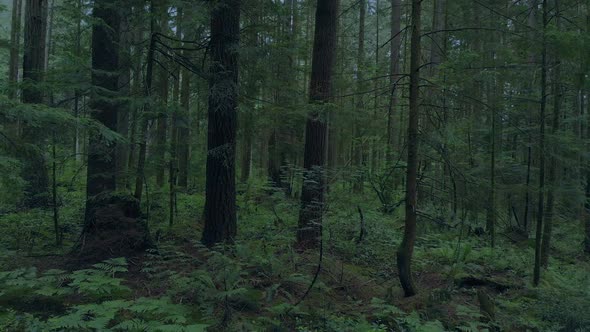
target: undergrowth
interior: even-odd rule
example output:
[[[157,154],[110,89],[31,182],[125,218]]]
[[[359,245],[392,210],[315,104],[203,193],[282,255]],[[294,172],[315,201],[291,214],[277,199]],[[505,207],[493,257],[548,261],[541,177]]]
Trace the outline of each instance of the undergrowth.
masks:
[[[421,220],[414,261],[416,279],[421,293],[412,298],[403,298],[397,279],[395,253],[403,231],[400,211],[384,214],[368,199],[331,200],[323,230],[324,252],[319,277],[307,295],[319,261],[318,252],[296,253],[292,247],[296,227],[298,203],[261,185],[254,185],[243,190],[239,198],[239,238],[235,245],[206,248],[199,243],[200,225],[198,216],[203,200],[201,195],[179,194],[175,225],[168,226],[167,207],[151,205],[149,221],[157,246],[139,257],[115,258],[81,268],[72,268],[66,261],[68,248],[76,239],[83,201],[79,196],[64,194],[66,201],[62,209],[62,230],[65,242],[62,248],[52,245],[52,219],[46,211],[8,212],[0,217],[0,225],[5,232],[0,245],[0,326],[1,331],[377,331],[590,331],[590,265],[574,252],[565,258],[554,255],[539,287],[531,286],[532,248],[501,239],[494,249],[489,248],[484,238],[466,233],[460,224],[449,227]],[[494,317],[480,310],[479,291],[487,295],[495,305]],[[359,242],[360,222],[359,206],[366,225],[366,233]],[[569,239],[556,237],[555,247],[560,250]],[[568,225],[557,225],[556,234],[567,234]],[[332,197],[343,197],[338,192],[339,188],[333,188]],[[56,256],[43,256],[48,251]]]

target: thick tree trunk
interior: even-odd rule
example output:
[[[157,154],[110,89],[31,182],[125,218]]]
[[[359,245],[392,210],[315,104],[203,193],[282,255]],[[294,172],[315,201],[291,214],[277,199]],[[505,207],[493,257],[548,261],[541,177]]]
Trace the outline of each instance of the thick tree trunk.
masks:
[[[84,227],[79,242],[76,247],[80,260],[94,262],[113,257],[129,256],[142,251],[150,245],[147,225],[140,218],[139,201],[128,195],[117,194],[117,161],[116,144],[98,133],[94,133],[89,139],[87,181],[87,196]],[[96,88],[91,97],[90,103],[91,117],[113,131],[117,129],[119,101],[119,58],[120,14],[116,5],[117,0],[98,0],[94,1],[93,17],[96,23],[92,26],[92,83]]]
[[[91,117],[101,123],[110,130],[117,131],[119,103],[116,99],[119,91],[119,61],[120,15],[114,7],[115,0],[97,0],[93,12],[93,17],[99,20],[103,20],[105,24],[94,24],[92,32],[92,84],[97,88],[91,98],[90,103]],[[99,194],[112,192],[116,191],[117,164],[116,143],[108,140],[100,134],[92,134],[89,140],[87,181],[87,195],[89,199]]]
[[[240,0],[222,0],[216,3],[211,13],[211,30],[210,51],[212,64],[210,69],[209,90],[208,125],[208,144],[206,174],[206,198],[204,212],[205,225],[203,231],[202,241],[206,246],[211,246],[217,243],[232,243],[237,233],[236,218],[235,159],[237,119],[238,87],[238,60],[240,9]]]
[[[25,10],[24,46],[23,67],[23,80],[22,99],[23,103],[43,103],[43,90],[39,83],[43,81],[45,62],[45,57],[47,14],[47,0],[27,0]],[[22,176],[26,183],[24,205],[30,207],[46,206],[49,201],[48,189],[49,179],[46,167],[46,161],[41,148],[34,147],[24,150]],[[36,131],[25,126],[22,135],[25,142],[41,146],[44,142],[38,136]]]
[[[413,281],[411,270],[411,261],[416,237],[417,189],[418,153],[419,98],[419,92],[421,45],[420,41],[421,25],[421,0],[412,0],[412,23],[411,42],[410,87],[409,103],[410,107],[408,123],[408,136],[407,143],[408,151],[407,162],[406,185],[405,212],[405,225],[404,236],[397,253],[397,261],[400,281],[406,297],[412,296],[416,294],[416,288]]]
[[[43,89],[35,83],[39,83],[43,80],[45,61],[45,45],[47,18],[47,0],[27,0],[25,10],[24,46],[23,67],[23,81],[24,85],[22,95],[22,99],[24,103],[43,103]]]
[[[301,196],[301,206],[299,216],[297,236],[297,245],[301,250],[315,247],[319,245],[324,204],[327,131],[327,110],[323,109],[325,103],[331,99],[332,89],[332,74],[335,61],[337,20],[339,0],[317,0],[311,76],[309,89],[310,101],[314,110],[308,114],[306,125],[304,153],[304,175]]]

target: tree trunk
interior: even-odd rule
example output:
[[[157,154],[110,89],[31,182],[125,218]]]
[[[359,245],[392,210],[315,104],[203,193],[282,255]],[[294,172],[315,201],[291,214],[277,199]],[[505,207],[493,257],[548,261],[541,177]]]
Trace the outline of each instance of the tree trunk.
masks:
[[[357,94],[356,109],[354,114],[353,133],[354,137],[352,146],[353,150],[354,175],[353,188],[353,193],[362,193],[364,186],[363,154],[362,127],[361,121],[366,117],[363,113],[365,109],[364,97],[362,93],[365,82],[363,82],[365,66],[365,28],[366,6],[366,0],[360,0],[359,5],[359,28],[358,43],[356,77],[357,83],[356,90]]]
[[[430,61],[431,63],[429,67],[430,71],[430,76],[433,77],[436,73],[445,53],[446,47],[446,34],[444,30],[446,26],[446,0],[434,0],[434,9],[432,25],[433,34],[430,52]]]
[[[121,19],[119,51],[119,67],[120,73],[118,86],[121,96],[128,97],[132,97],[131,84],[131,70],[132,66],[131,53],[132,36],[130,24],[130,19],[132,11],[129,4],[122,10],[124,11]],[[117,178],[118,182],[117,187],[122,188],[127,187],[128,179],[128,163],[129,145],[126,141],[118,144],[116,149],[117,159]],[[128,138],[131,108],[131,103],[128,101],[122,101],[118,108],[117,131],[123,137]]]
[[[418,136],[419,114],[419,92],[421,45],[420,41],[421,21],[421,0],[412,0],[412,27],[411,38],[410,83],[408,131],[407,147],[408,151],[407,160],[406,187],[405,210],[405,225],[404,236],[397,253],[397,261],[400,281],[406,297],[412,296],[416,294],[416,290],[411,273],[411,261],[413,253],[416,235],[417,185],[418,157]]]
[[[189,135],[190,101],[190,87],[191,73],[185,69],[182,72],[182,79],[180,95],[181,113],[179,120],[180,124],[178,130],[178,179],[177,183],[180,188],[186,189],[188,186],[188,172],[190,149]]]
[[[550,162],[548,172],[548,182],[549,186],[547,196],[547,201],[545,209],[545,221],[542,238],[541,259],[541,265],[546,268],[548,265],[548,261],[550,254],[552,229],[554,217],[554,212],[555,190],[557,186],[557,159],[556,155],[558,151],[555,140],[559,127],[562,89],[560,80],[561,78],[561,65],[559,59],[556,55],[556,65],[554,69],[554,78],[553,87],[554,105],[551,132],[553,143],[551,150]],[[559,31],[560,25],[559,1],[555,0],[554,5],[556,26]]]
[[[45,45],[47,18],[47,0],[26,0],[25,15],[24,40],[23,73],[23,83],[25,83],[22,94],[22,101],[25,103],[43,103],[43,89],[35,83],[39,83],[43,80],[45,61]]]
[[[133,29],[133,45],[131,66],[133,71],[132,78],[131,94],[135,96],[141,96],[142,92],[142,54],[143,48],[139,46],[143,39],[143,29],[139,26],[135,26]],[[138,137],[137,132],[140,125],[140,111],[141,107],[134,103],[131,105],[130,126],[129,140],[130,140],[127,165],[128,175],[126,186],[131,190],[131,182],[133,178],[131,170],[136,165]],[[141,7],[132,7],[132,12],[135,13],[144,9]]]
[[[401,30],[401,12],[402,8],[401,4],[401,0],[391,0],[391,19],[390,62],[390,79],[391,91],[387,119],[387,161],[391,166],[393,163],[393,148],[398,145],[394,141],[395,133],[394,135],[396,125],[399,128],[401,128],[394,123],[395,113],[397,105],[397,80],[399,79],[400,69]]]
[[[254,110],[254,106],[250,105],[245,113],[242,114],[242,120],[241,122],[243,126],[242,131],[243,136],[242,145],[242,157],[240,171],[240,182],[246,183],[250,177],[250,173],[252,162],[252,138],[254,129],[253,126],[253,118],[252,113]]]
[[[82,161],[82,147],[80,135],[80,127],[78,119],[80,115],[80,93],[78,89],[74,89],[74,115],[77,119],[75,131],[73,149],[75,155],[75,159],[78,163]],[[79,59],[81,55],[81,46],[82,4],[82,0],[78,0],[76,3],[76,37],[74,49],[74,53],[77,59]]]
[[[490,109],[491,113],[491,123],[490,146],[490,186],[489,199],[486,220],[486,230],[490,236],[490,245],[493,249],[495,245],[495,235],[496,213],[496,187],[495,183],[496,163],[496,133],[497,117],[496,115],[497,109]]]
[[[279,189],[283,187],[282,179],[280,169],[280,156],[278,137],[278,129],[272,129],[270,136],[268,140],[268,175],[270,184],[275,188]]]
[[[18,89],[16,85],[18,81],[19,61],[20,39],[21,32],[22,4],[21,0],[13,0],[11,30],[10,53],[9,74],[8,78],[9,84],[9,91],[8,96],[12,99],[16,99]]]
[[[246,124],[244,130],[244,135],[242,156],[241,165],[241,171],[240,182],[244,183],[248,182],[250,175],[252,159],[252,135],[253,135],[251,126],[250,119],[246,119]],[[247,118],[251,115],[246,115]]]
[[[547,54],[546,39],[545,35],[548,23],[547,0],[543,0],[543,4],[542,8],[543,12],[543,26],[541,70],[541,88],[540,117],[539,148],[539,185],[538,202],[537,219],[535,243],[535,257],[533,283],[536,286],[538,286],[540,279],[541,257],[544,209],[545,173],[545,122],[546,100],[547,61],[546,58]]]
[[[111,130],[117,131],[119,101],[114,100],[118,97],[119,85],[119,56],[120,20],[119,13],[113,8],[114,0],[97,0],[93,12],[93,17],[99,20],[104,20],[104,24],[94,24],[92,32],[92,84],[97,87],[90,101],[90,116]],[[87,195],[89,199],[99,194],[116,191],[117,164],[116,143],[107,139],[99,134],[92,134],[89,140],[87,183]]]
[[[77,248],[79,252],[79,259],[86,262],[93,262],[115,257],[128,256],[144,250],[150,245],[149,234],[146,223],[140,219],[139,201],[128,195],[117,194],[117,162],[116,143],[109,140],[99,133],[95,133],[89,138],[87,181],[87,195],[84,227]],[[119,100],[119,60],[120,14],[116,6],[117,0],[95,0],[93,12],[92,42],[92,83],[96,88],[92,95],[90,103],[91,117],[113,131],[117,130]]]
[[[167,69],[159,65],[158,72],[158,112],[154,154],[155,159],[156,185],[159,189],[163,187],[165,178],[167,142],[168,122],[168,111],[169,85],[168,81],[170,76]],[[159,32],[163,34],[167,34],[169,27],[169,22],[168,7],[166,3],[160,2],[159,10],[160,20],[160,25]],[[160,56],[159,60],[163,60],[164,58]]]
[[[162,69],[159,72],[159,94],[159,114],[157,119],[157,123],[154,154],[156,167],[156,186],[161,189],[164,184],[165,176],[166,155],[167,145],[168,120],[167,103],[169,90],[168,87],[168,74],[166,70]]]
[[[281,23],[275,29],[277,38],[284,38],[286,47],[280,47],[279,52],[279,57],[276,72],[277,80],[282,83],[276,85],[275,94],[275,100],[277,104],[282,106],[284,111],[276,114],[269,138],[269,146],[268,155],[269,161],[268,176],[272,186],[283,191],[287,194],[291,192],[287,164],[288,159],[294,159],[291,152],[292,136],[294,135],[293,124],[297,120],[291,115],[293,106],[296,102],[294,96],[297,90],[297,77],[293,65],[297,63],[296,24],[297,20],[295,0],[286,0],[284,3],[284,10],[278,14],[277,21]]]
[[[178,128],[177,124],[179,116],[178,111],[180,92],[180,65],[176,64],[175,77],[173,84],[173,93],[172,102],[174,107],[171,116],[170,150],[169,173],[169,177],[168,181],[169,185],[169,225],[172,226],[174,222],[176,199],[176,185],[178,169],[177,149],[178,141]],[[176,21],[176,38],[181,41],[182,38],[183,12],[183,8],[177,8]]]
[[[140,141],[140,148],[138,153],[138,157],[136,171],[136,177],[134,193],[134,197],[141,202],[145,177],[145,165],[147,150],[147,134],[149,121],[148,114],[153,103],[151,99],[152,95],[153,70],[156,32],[154,0],[150,0],[150,7],[151,20],[150,25],[150,40],[146,62],[146,70],[144,92],[144,97],[147,99],[143,106],[143,111],[141,115],[140,133],[139,137]]]
[[[45,62],[45,57],[47,14],[47,0],[27,0],[25,10],[24,46],[23,67],[23,82],[22,99],[23,103],[43,103],[43,88],[39,85],[43,81]],[[42,147],[33,147],[24,150],[22,177],[26,182],[24,203],[25,207],[34,207],[47,206],[49,199],[48,191],[49,179]],[[43,141],[32,128],[23,127],[23,141],[37,145],[42,145]]]
[[[322,216],[324,205],[326,152],[327,136],[327,117],[328,111],[323,104],[330,101],[332,93],[332,74],[335,61],[336,40],[339,0],[317,0],[311,76],[309,89],[310,99],[313,109],[307,116],[304,152],[304,175],[301,196],[301,206],[299,215],[297,237],[297,247],[303,250],[318,246],[320,242]]]
[[[213,8],[211,14],[211,34],[210,47],[211,61],[209,85],[208,132],[208,144],[206,174],[206,198],[204,212],[205,225],[203,231],[202,241],[206,246],[211,246],[217,243],[232,243],[237,233],[236,220],[235,156],[237,119],[238,89],[238,61],[240,10],[240,0],[220,0]]]
[[[46,46],[45,46],[44,69],[45,72],[47,72],[49,65],[49,57],[52,51],[52,44],[53,26],[54,20],[55,0],[51,0],[51,4],[48,4],[47,13],[48,18],[46,31],[45,42]],[[54,91],[50,90],[49,101],[49,105],[53,105],[53,92]]]
[[[529,224],[530,216],[531,202],[530,195],[531,197],[530,188],[531,167],[532,161],[532,146],[533,142],[531,133],[529,131],[528,136],[527,161],[526,184],[526,190],[524,208],[524,212],[523,223],[525,232],[528,234],[530,226]],[[528,17],[528,25],[530,28],[529,36],[530,40],[534,40],[536,38],[535,33],[537,26],[536,18],[537,14],[538,0],[529,0],[530,13]],[[537,63],[537,56],[535,52],[530,52],[529,57],[529,63]],[[528,126],[532,126],[531,114],[527,116]],[[529,88],[531,94],[534,86],[531,80]]]

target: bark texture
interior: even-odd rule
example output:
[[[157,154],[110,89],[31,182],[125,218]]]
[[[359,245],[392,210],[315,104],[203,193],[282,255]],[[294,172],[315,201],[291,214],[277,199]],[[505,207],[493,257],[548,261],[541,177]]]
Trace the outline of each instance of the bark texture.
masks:
[[[84,227],[76,249],[79,261],[94,262],[112,257],[129,256],[142,251],[150,245],[148,228],[146,224],[140,217],[139,201],[130,195],[117,194],[117,144],[109,140],[99,133],[92,133],[89,139],[87,179],[87,195]],[[91,117],[113,131],[117,131],[119,100],[119,47],[120,25],[121,19],[116,0],[95,0],[92,17],[97,21],[92,28],[92,81],[94,89],[90,102]]]
[[[325,104],[330,101],[332,92],[332,75],[336,53],[336,36],[339,0],[318,0],[317,4],[315,22],[315,30],[312,59],[312,69],[310,83],[310,102],[314,108],[308,115],[306,123],[304,154],[304,175],[301,197],[301,204],[299,216],[297,236],[297,246],[301,249],[309,249],[319,245],[324,204],[326,151],[327,135],[327,112],[324,108]]]
[[[117,131],[118,115],[118,103],[117,99],[119,87],[119,52],[120,18],[115,6],[115,0],[100,0],[95,3],[93,17],[104,22],[100,24],[94,24],[92,32],[92,83],[95,88],[90,101],[91,117],[113,131]],[[104,192],[113,192],[116,188],[117,159],[116,150],[116,143],[108,140],[100,134],[92,134],[89,140],[87,181],[87,196],[91,197]]]
[[[208,143],[206,173],[206,199],[204,211],[205,224],[203,232],[202,241],[206,246],[211,246],[217,243],[233,243],[237,231],[236,220],[235,158],[237,119],[238,87],[238,61],[240,6],[240,0],[221,0],[214,5],[211,14],[211,38],[210,45],[211,63],[209,83],[208,130]]]
[[[47,0],[27,0],[25,10],[24,44],[23,65],[23,80],[22,99],[23,103],[43,104],[43,89],[41,85],[44,77],[45,59],[46,54],[45,50],[47,18]],[[24,206],[29,208],[47,206],[49,199],[48,189],[49,181],[45,158],[42,147],[43,139],[37,136],[33,129],[25,125],[22,131],[22,140],[30,145],[23,151],[23,162],[22,177],[27,183],[25,190]]]

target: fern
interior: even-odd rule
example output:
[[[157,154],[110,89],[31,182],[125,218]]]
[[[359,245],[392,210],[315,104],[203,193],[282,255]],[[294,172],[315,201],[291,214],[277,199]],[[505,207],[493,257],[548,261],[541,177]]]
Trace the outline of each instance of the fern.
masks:
[[[209,325],[203,324],[195,324],[187,319],[191,314],[191,309],[186,306],[172,303],[168,297],[151,299],[143,298],[135,300],[121,300],[107,301],[97,304],[86,304],[74,306],[67,315],[52,318],[48,322],[50,330],[83,331],[203,331]]]
[[[76,289],[78,293],[96,299],[100,299],[108,297],[122,296],[131,291],[127,286],[122,285],[123,279],[112,277],[110,272],[96,269],[86,269],[73,272],[70,276],[72,280],[69,284],[69,286]]]
[[[125,258],[123,257],[119,257],[121,258],[114,258],[106,260],[100,263],[95,264],[93,265],[96,269],[104,271],[109,273],[114,277],[115,274],[119,272],[126,272],[128,271],[127,266],[127,262]]]

